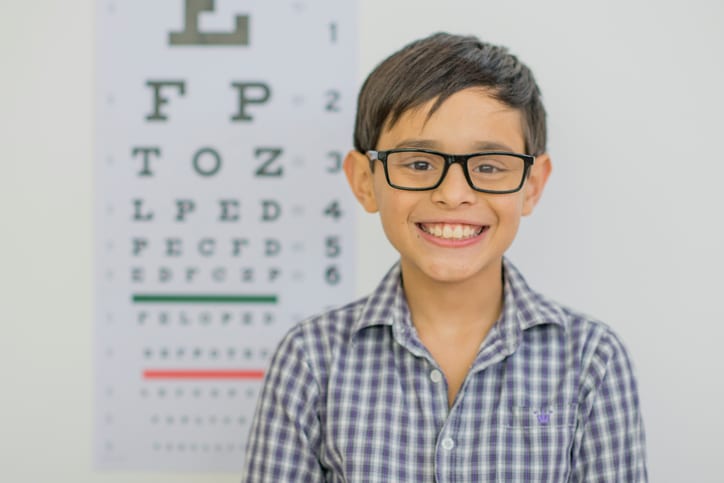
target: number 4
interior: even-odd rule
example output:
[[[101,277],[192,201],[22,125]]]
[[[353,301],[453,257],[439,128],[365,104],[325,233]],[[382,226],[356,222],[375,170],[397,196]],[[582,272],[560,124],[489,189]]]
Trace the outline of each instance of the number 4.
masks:
[[[339,201],[335,200],[328,204],[324,210],[324,215],[328,216],[334,219],[334,220],[338,220],[343,214],[340,208]]]

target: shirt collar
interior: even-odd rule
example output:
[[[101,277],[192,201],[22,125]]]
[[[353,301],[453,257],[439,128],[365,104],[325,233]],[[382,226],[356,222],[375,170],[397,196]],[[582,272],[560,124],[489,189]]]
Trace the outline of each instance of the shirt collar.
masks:
[[[402,290],[401,277],[401,270],[399,260],[391,268],[383,278],[376,288],[367,299],[363,309],[355,323],[353,330],[353,334],[365,328],[378,325],[393,325],[394,322],[403,323],[409,319],[409,311],[406,299]]]
[[[504,303],[503,310],[495,328],[503,339],[511,340],[511,336],[522,331],[538,325],[555,324],[565,328],[565,317],[561,308],[553,304],[536,292],[531,289],[519,271],[508,259],[504,257],[503,262],[504,294]],[[353,334],[368,327],[379,325],[399,325],[403,327],[411,324],[407,302],[402,289],[400,261],[393,265],[367,300],[353,328]]]
[[[538,325],[555,324],[565,328],[566,317],[561,308],[530,288],[518,269],[505,257],[503,263],[504,289],[504,307],[502,317],[509,317],[516,322],[522,331]]]
[[[483,364],[505,355],[513,353],[521,342],[521,333],[536,326],[552,324],[565,328],[565,317],[561,309],[530,288],[524,278],[518,270],[508,259],[503,258],[504,298],[503,309],[500,316],[483,345],[483,349],[478,361]]]

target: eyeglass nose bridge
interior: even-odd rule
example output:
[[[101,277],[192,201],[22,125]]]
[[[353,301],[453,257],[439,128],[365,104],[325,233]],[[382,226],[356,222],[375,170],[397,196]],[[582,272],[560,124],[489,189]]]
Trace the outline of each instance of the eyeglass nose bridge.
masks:
[[[445,160],[445,164],[439,180],[431,189],[435,189],[439,188],[447,177],[450,167],[455,164],[459,164],[463,175],[469,187],[474,190],[477,190],[469,174],[467,166],[468,160],[474,155],[438,153]]]

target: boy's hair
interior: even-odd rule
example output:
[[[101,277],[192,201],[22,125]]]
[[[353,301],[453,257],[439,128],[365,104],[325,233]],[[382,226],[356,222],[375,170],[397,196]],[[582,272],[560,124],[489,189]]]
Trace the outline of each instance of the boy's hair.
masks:
[[[431,116],[452,94],[470,87],[483,87],[497,100],[520,111],[523,117],[523,128],[526,154],[537,155],[546,152],[546,114],[541,99],[541,94],[531,70],[503,47],[483,42],[475,37],[437,33],[409,44],[386,59],[373,70],[364,83],[359,94],[353,146],[360,152],[375,149],[382,130],[391,128],[404,113],[431,100],[437,99],[427,115]]]

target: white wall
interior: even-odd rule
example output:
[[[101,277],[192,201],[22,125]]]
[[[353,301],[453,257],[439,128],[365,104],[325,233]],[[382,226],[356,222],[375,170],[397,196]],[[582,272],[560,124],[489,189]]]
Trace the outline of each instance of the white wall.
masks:
[[[648,435],[651,482],[717,481],[724,420],[720,415],[724,311],[719,295],[724,266],[721,187],[724,171],[720,142],[724,128],[724,4],[720,0],[583,2],[562,0],[494,2],[478,0],[360,0],[360,80],[379,60],[406,42],[436,30],[471,33],[508,46],[534,69],[542,88],[550,119],[550,148],[556,168],[540,208],[524,225],[511,255],[537,288],[564,302],[602,318],[624,336],[637,364]],[[204,475],[101,473],[91,471],[91,293],[92,187],[91,183],[93,2],[89,0],[14,2],[3,0],[0,6],[0,403],[0,465],[3,482],[238,482],[238,475]],[[361,223],[359,292],[369,291],[394,257],[373,217],[363,217]]]

